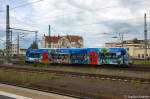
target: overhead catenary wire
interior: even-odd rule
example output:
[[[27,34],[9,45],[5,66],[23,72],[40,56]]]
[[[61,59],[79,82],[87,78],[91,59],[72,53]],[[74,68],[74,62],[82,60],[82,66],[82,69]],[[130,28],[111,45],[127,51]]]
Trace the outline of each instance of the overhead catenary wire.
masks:
[[[30,2],[23,4],[20,5],[15,7],[10,8],[10,11],[21,7],[28,6],[32,4],[34,4],[45,0],[38,0],[36,1]],[[0,12],[4,12],[4,10],[0,10]]]
[[[36,3],[43,1],[45,0],[38,0],[36,1],[35,1],[28,3],[23,4],[12,8],[9,9],[12,10],[22,7],[30,5]]]
[[[22,4],[18,6],[11,8],[9,9],[11,10],[15,9],[26,6],[39,2],[44,1],[42,0],[38,0],[36,1],[31,2],[23,4]],[[102,7],[97,11],[109,8],[117,7],[119,5],[114,5],[112,6]],[[94,24],[100,24],[98,23],[92,23],[90,24],[76,24],[79,26],[89,25]],[[140,0],[136,0],[136,1],[133,2],[135,3],[139,3]],[[133,18],[131,19],[122,19],[125,20],[133,20]],[[62,15],[60,15],[60,16],[64,16]],[[48,17],[48,16],[47,15],[47,17]],[[136,18],[135,17],[135,19],[136,19]],[[23,22],[22,21],[22,23],[23,23]],[[31,27],[31,24],[30,25]],[[32,27],[33,27],[33,26],[32,25]],[[58,16],[59,16],[59,15],[58,15]]]
[[[93,24],[99,24],[101,23],[97,23],[93,22],[94,23],[84,24],[77,24],[77,26],[92,25]],[[29,5],[27,4],[22,4],[22,5],[14,7],[13,9],[12,7],[12,10],[15,9]],[[110,7],[105,7],[99,9],[102,9],[111,8],[111,5]],[[44,1],[42,0],[37,0],[37,2]],[[122,19],[125,20],[130,20],[128,19]],[[132,20],[134,19],[129,19]],[[114,7],[114,6],[113,5],[113,7]],[[11,10],[11,9],[10,8],[10,10]],[[22,21],[22,23],[23,23],[23,22]]]

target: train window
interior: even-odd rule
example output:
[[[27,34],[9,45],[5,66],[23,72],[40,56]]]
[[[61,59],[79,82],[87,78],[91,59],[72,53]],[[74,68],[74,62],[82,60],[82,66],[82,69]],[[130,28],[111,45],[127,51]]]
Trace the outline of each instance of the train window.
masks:
[[[74,55],[74,59],[75,58],[78,56]]]
[[[80,59],[82,59],[82,54],[80,54]]]
[[[80,55],[82,54],[79,54],[79,58],[80,60],[82,56]]]
[[[109,58],[112,58],[112,53],[109,53]]]
[[[74,55],[74,58],[77,58],[77,55]]]
[[[121,54],[124,55],[127,53],[125,51],[121,51]]]
[[[81,55],[79,53],[78,58],[79,60],[81,56]]]
[[[58,55],[58,59],[61,59],[61,57],[62,56]]]
[[[116,53],[110,53],[110,57],[112,58],[116,58]]]
[[[41,56],[41,54],[39,53],[34,53],[30,54],[30,57],[35,58],[40,58]]]
[[[76,55],[76,58],[78,58],[78,55]]]
[[[113,53],[110,53],[110,58],[113,58]]]
[[[103,55],[103,53],[99,53],[99,56],[102,57]]]

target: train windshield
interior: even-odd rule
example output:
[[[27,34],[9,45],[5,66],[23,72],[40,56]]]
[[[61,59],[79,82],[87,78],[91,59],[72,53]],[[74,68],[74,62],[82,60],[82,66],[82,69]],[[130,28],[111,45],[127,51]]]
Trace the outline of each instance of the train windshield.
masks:
[[[32,58],[40,58],[41,56],[41,54],[39,53],[31,53],[29,56]]]

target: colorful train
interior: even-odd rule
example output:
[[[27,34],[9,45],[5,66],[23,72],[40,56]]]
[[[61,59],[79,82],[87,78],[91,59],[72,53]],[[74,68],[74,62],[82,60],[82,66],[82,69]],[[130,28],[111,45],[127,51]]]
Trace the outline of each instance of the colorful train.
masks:
[[[43,63],[48,62],[48,63],[65,64],[89,64],[94,65],[109,64],[124,65],[128,65],[129,63],[129,57],[126,49],[124,48],[57,48],[55,49],[28,49],[26,53],[25,61],[28,62],[38,62]]]

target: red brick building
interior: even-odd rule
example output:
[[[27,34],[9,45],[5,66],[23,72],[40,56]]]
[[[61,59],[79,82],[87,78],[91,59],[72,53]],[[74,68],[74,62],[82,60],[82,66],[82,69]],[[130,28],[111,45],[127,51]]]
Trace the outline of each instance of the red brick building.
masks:
[[[73,35],[59,36],[60,35],[56,36],[49,36],[51,37],[47,36],[44,35],[42,39],[42,44],[44,48],[79,48],[83,47],[83,38],[81,36]]]

